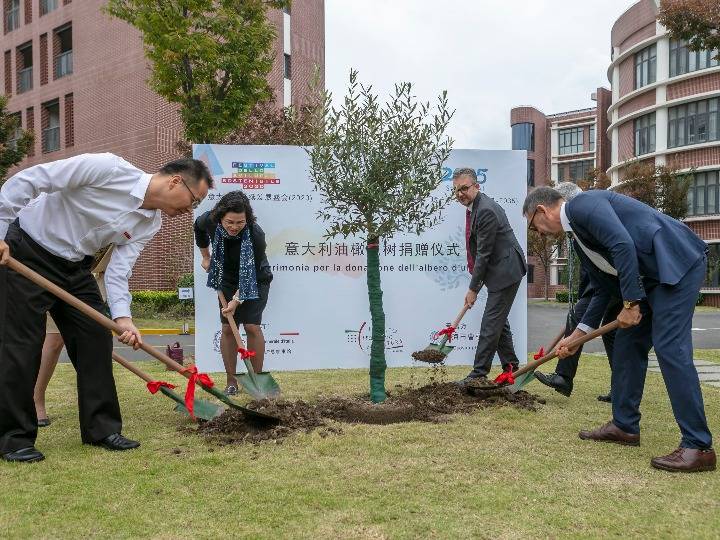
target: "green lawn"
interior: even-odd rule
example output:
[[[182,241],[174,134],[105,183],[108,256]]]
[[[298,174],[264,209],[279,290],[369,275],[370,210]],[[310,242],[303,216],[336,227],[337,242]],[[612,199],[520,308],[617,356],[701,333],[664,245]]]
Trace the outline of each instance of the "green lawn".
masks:
[[[143,441],[139,451],[113,453],[79,444],[73,370],[68,364],[60,365],[47,397],[53,425],[40,431],[38,446],[48,456],[44,462],[30,465],[0,464],[0,538],[149,538],[541,538],[576,537],[717,538],[720,524],[720,472],[676,476],[649,468],[650,457],[675,449],[679,438],[660,376],[649,373],[643,404],[642,446],[635,448],[581,441],[577,436],[579,428],[592,427],[609,420],[609,406],[594,399],[608,388],[608,370],[605,358],[586,356],[576,381],[576,393],[569,400],[534,382],[528,388],[548,401],[537,413],[505,407],[483,410],[439,424],[410,423],[385,426],[344,425],[342,435],[322,437],[317,433],[296,435],[278,444],[215,447],[198,436],[177,431],[188,421],[172,411],[171,402],[159,394],[152,397],[136,377],[115,367],[127,435]],[[312,398],[320,393],[356,394],[366,389],[366,373],[356,370],[278,373],[276,377],[288,398]],[[720,437],[720,389],[703,388],[712,430]],[[425,368],[388,370],[388,387],[427,377]],[[151,363],[142,365],[160,378],[179,379]],[[450,368],[452,378],[464,376],[467,368]]]

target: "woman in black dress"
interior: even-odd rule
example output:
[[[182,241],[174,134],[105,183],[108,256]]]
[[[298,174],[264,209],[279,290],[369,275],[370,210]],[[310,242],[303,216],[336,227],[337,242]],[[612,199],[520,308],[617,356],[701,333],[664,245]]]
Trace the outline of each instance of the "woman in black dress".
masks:
[[[225,310],[220,305],[222,329],[220,346],[227,377],[226,394],[231,395],[237,393],[238,385],[236,376],[237,358],[237,345],[225,315],[232,315],[238,325],[243,324],[247,337],[247,348],[255,353],[251,361],[256,374],[262,371],[264,357],[265,341],[261,326],[263,311],[267,303],[271,281],[273,277],[266,254],[265,234],[257,223],[247,196],[240,191],[233,191],[223,196],[213,210],[207,212],[197,218],[194,224],[195,241],[202,255],[202,266],[208,273],[208,287],[222,291],[229,305]]]

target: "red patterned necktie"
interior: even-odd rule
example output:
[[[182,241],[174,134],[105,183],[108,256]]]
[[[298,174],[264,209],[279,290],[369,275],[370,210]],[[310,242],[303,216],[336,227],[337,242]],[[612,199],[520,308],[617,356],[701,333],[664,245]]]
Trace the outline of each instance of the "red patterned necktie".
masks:
[[[471,252],[470,247],[471,221],[471,211],[468,209],[466,212],[466,228],[465,232],[466,244],[467,262],[468,266],[468,271],[472,274],[474,267],[474,256]]]

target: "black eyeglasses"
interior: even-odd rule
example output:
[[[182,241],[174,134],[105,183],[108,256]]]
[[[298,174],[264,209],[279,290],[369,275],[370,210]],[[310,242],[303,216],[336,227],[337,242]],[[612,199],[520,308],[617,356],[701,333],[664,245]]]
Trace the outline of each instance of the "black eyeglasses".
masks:
[[[531,231],[538,232],[537,228],[534,226],[533,222],[539,207],[537,205],[529,221],[528,228]]]
[[[202,201],[196,198],[196,197],[185,181],[182,176],[178,175],[180,177],[181,181],[191,195],[192,199],[192,206],[191,204],[192,209],[196,209],[200,205]]]
[[[463,193],[463,194],[467,192],[474,184],[470,184],[468,185],[464,185],[454,189],[455,194]]]

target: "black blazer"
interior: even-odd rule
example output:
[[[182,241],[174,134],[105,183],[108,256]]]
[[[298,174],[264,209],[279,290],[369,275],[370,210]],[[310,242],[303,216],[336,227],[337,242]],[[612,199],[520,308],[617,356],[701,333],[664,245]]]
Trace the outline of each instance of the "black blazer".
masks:
[[[265,233],[257,223],[246,225],[250,227],[250,237],[252,242],[256,269],[256,274],[258,283],[269,282],[274,278],[271,269],[266,253],[267,244],[265,238]],[[211,212],[208,211],[197,218],[194,223],[194,233],[196,245],[200,248],[205,248],[209,247],[215,234],[218,225],[210,217]]]
[[[491,293],[503,289],[521,280],[527,271],[527,267],[524,253],[514,234],[503,208],[491,198],[479,192],[473,203],[471,213],[471,229],[469,241],[469,246],[471,253],[475,253],[475,263],[469,288],[477,292],[484,284]]]

